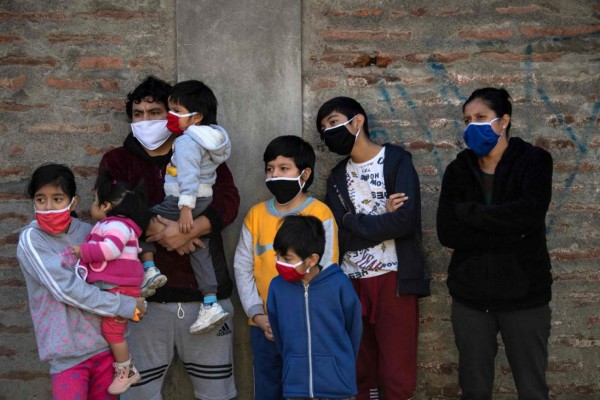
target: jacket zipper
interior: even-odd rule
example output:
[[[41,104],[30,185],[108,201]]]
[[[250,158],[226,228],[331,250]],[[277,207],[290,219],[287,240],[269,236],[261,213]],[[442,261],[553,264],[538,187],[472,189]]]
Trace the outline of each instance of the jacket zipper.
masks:
[[[313,382],[312,359],[312,350],[311,331],[310,326],[309,307],[308,288],[309,284],[305,284],[304,287],[305,306],[307,327],[308,349],[309,376],[309,397],[312,398],[314,397],[313,390]]]

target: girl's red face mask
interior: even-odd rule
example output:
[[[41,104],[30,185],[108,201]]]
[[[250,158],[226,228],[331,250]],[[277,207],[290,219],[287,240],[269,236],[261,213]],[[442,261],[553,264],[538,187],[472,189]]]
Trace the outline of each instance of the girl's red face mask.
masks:
[[[70,207],[73,203],[74,197],[65,209],[41,211],[36,209],[35,211],[37,223],[43,231],[52,234],[58,234],[66,231],[72,220]]]

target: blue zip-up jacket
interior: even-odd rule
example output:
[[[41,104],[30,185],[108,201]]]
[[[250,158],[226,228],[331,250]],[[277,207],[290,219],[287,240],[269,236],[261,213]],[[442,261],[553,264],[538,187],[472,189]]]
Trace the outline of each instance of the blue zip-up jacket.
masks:
[[[419,178],[413,165],[410,153],[395,145],[385,144],[385,155],[383,167],[385,187],[388,194],[405,193],[409,198],[399,209],[393,212],[376,215],[357,214],[350,199],[346,179],[346,167],[349,157],[345,158],[335,166],[327,182],[327,190],[325,202],[333,212],[338,226],[338,238],[340,258],[347,251],[359,250],[374,246],[385,240],[394,239],[398,258],[397,289],[398,294],[415,294],[421,297],[430,295],[431,270],[426,266],[422,243],[421,207]]]
[[[336,263],[321,270],[306,287],[302,282],[287,282],[280,276],[275,277],[270,284],[267,305],[269,320],[276,343],[283,360],[283,394],[285,398],[346,398],[356,395],[357,391],[355,366],[362,332],[360,301],[354,290],[350,281]]]

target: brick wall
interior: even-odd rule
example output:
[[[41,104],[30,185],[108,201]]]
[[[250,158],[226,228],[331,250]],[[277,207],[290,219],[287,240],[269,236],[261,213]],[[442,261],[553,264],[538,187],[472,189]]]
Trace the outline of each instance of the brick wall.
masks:
[[[524,2],[474,1],[312,1],[304,1],[303,40],[304,130],[313,143],[319,143],[314,126],[315,111],[321,103],[336,95],[349,95],[358,99],[369,114],[369,126],[376,141],[397,143],[410,150],[421,179],[425,244],[429,263],[433,270],[432,297],[422,300],[418,399],[458,397],[457,358],[450,321],[450,301],[445,281],[450,252],[438,243],[435,230],[435,212],[444,168],[463,147],[461,104],[475,88],[486,86],[504,86],[513,95],[514,105],[511,135],[521,137],[549,150],[555,159],[553,199],[548,217],[548,238],[555,280],[552,307],[553,313],[548,379],[554,399],[600,398],[600,302],[599,275],[600,255],[599,129],[598,114],[600,110],[598,52],[600,25],[598,3],[586,1],[528,1]],[[514,399],[516,393],[506,358],[501,349],[497,362],[495,399]],[[317,188],[323,192],[325,176],[336,161],[327,156],[327,149],[320,145]]]
[[[580,0],[515,1],[348,1],[304,0],[303,7],[304,134],[318,149],[319,160],[314,190],[317,195],[323,194],[325,177],[335,162],[320,144],[314,128],[314,115],[319,104],[336,95],[352,95],[361,101],[369,114],[372,135],[377,141],[399,143],[411,151],[422,182],[424,232],[428,260],[434,272],[433,295],[422,301],[419,390],[416,399],[457,398],[457,358],[449,321],[449,299],[444,282],[449,253],[438,244],[435,231],[435,213],[442,172],[448,163],[463,146],[460,106],[473,89],[486,85],[505,86],[515,99],[512,133],[550,150],[555,160],[554,193],[548,220],[548,239],[555,278],[548,378],[554,399],[592,399],[600,397],[600,272],[599,132],[597,115],[600,110],[598,52],[600,6],[595,2]],[[47,366],[39,362],[28,311],[24,282],[14,257],[19,228],[32,218],[31,203],[22,195],[28,175],[42,162],[57,161],[71,165],[76,172],[83,200],[80,210],[89,209],[91,180],[102,153],[121,143],[127,128],[123,98],[149,72],[174,82],[175,78],[175,0],[89,1],[78,0],[18,1],[0,2],[0,221],[0,385],[0,399],[49,399]],[[497,365],[496,400],[516,397],[506,357],[500,352]],[[181,373],[178,369],[170,385],[172,399],[189,397],[174,389]],[[236,364],[236,374],[250,374],[247,357]],[[240,387],[240,398],[249,398],[250,388]]]

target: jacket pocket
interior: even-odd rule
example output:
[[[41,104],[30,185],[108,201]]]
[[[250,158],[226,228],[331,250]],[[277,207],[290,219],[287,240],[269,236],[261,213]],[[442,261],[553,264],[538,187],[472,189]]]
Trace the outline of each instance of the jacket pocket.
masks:
[[[308,360],[307,356],[301,355],[291,355],[287,357],[286,356],[282,373],[282,379],[284,388],[284,392],[291,393],[308,393],[308,379],[309,375],[308,364]]]
[[[350,368],[340,369],[335,357],[332,355],[323,355],[313,354],[312,358],[313,364],[313,379],[315,395],[330,397],[349,397],[355,394],[355,388],[351,383],[355,373],[355,368]]]

